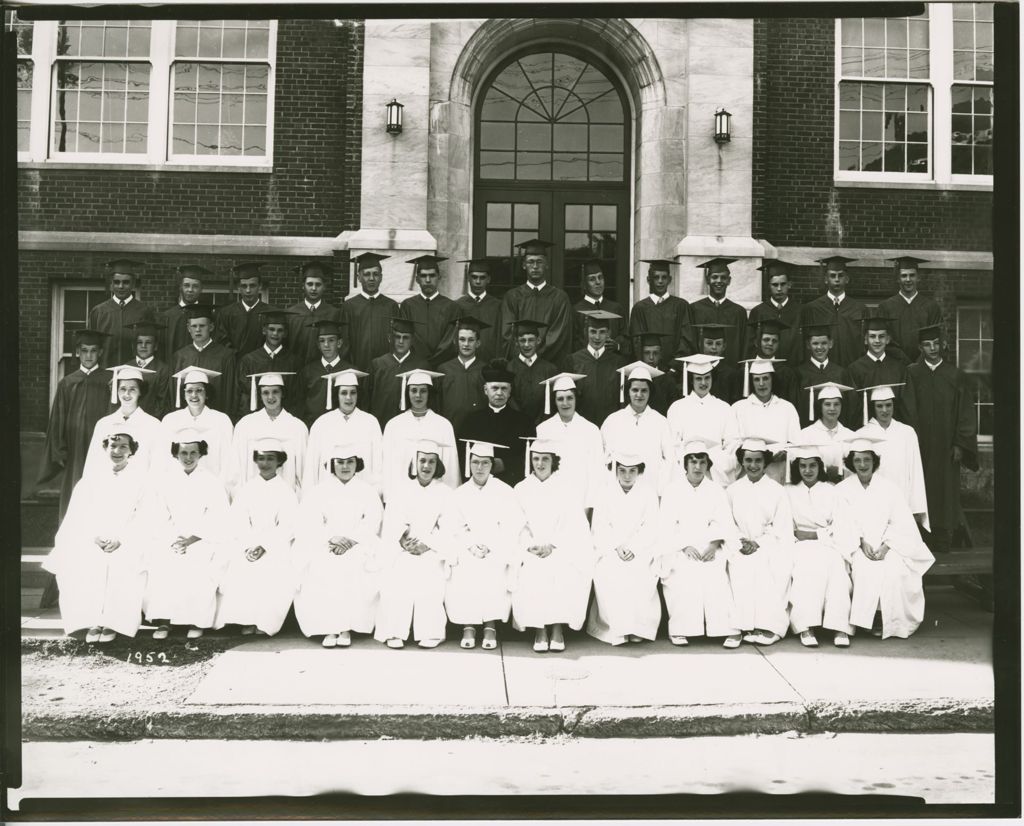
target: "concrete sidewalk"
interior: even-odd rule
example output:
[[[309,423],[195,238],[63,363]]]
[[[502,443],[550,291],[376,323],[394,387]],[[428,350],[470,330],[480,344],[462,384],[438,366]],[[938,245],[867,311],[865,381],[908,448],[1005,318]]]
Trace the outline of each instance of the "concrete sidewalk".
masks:
[[[209,635],[195,645],[179,637],[157,644],[145,632],[133,641],[120,640],[103,649],[65,638],[53,628],[53,612],[26,617],[23,623],[23,736],[29,739],[254,738],[297,739],[483,737],[569,734],[591,737],[659,737],[829,731],[992,731],[991,617],[949,588],[929,588],[926,622],[911,640],[879,640],[861,633],[845,651],[823,641],[819,650],[804,649],[794,637],[768,648],[746,645],[734,652],[702,639],[681,650],[664,641],[612,648],[580,634],[571,635],[566,653],[536,655],[524,635],[512,635],[494,651],[462,650],[455,639],[430,652],[411,646],[394,652],[363,636],[351,648],[328,650],[293,633],[244,641],[234,634]]]

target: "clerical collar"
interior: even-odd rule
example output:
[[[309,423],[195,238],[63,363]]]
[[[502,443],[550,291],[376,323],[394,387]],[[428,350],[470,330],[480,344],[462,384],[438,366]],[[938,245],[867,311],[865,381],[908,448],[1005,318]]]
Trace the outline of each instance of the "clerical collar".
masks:
[[[145,368],[156,356],[151,356],[146,359],[142,359],[136,358],[137,366],[141,368]]]
[[[528,366],[532,366],[539,356],[535,352],[532,357],[526,358],[521,352],[518,357],[522,362]]]
[[[926,366],[931,370],[934,371],[944,362],[941,358],[939,361],[934,364],[931,363],[926,360],[925,361]]]
[[[321,357],[322,364],[325,369],[334,368],[340,361],[340,357],[335,357],[334,361],[328,362]]]
[[[589,345],[588,344],[587,348],[589,352],[595,359],[599,359],[603,354],[606,348],[604,347],[600,348],[600,350],[596,350]]]
[[[593,297],[589,295],[585,295],[584,298],[585,301],[593,305],[599,305],[603,302],[603,297]]]
[[[201,352],[205,350],[212,342],[212,338],[205,343],[201,346],[195,343],[195,341],[192,342],[193,346],[197,351]]]
[[[126,299],[122,300],[115,297],[114,298],[115,303],[123,307],[130,303],[134,299],[134,295],[129,295]]]
[[[322,300],[318,301],[314,304],[312,304],[307,300],[304,299],[304,303],[307,308],[311,313],[318,309],[322,302]]]
[[[425,301],[429,302],[435,299],[440,293],[435,292],[429,296],[424,294],[421,289],[419,296]]]
[[[538,285],[535,285],[528,281],[527,286],[532,290],[536,291],[540,291],[546,287],[546,281]]]
[[[495,407],[489,404],[488,406],[492,413],[499,413],[507,407],[507,404],[500,407]]]
[[[883,352],[881,356],[876,356],[870,352],[865,353],[871,360],[877,362],[875,363],[880,363],[885,360],[886,354]]]
[[[458,358],[463,367],[468,370],[475,361],[476,360],[475,356],[471,357],[468,361],[463,361],[460,355]]]
[[[266,343],[264,343],[263,348],[268,355],[273,356],[278,355],[281,351],[284,345],[278,345],[277,349],[271,350]]]
[[[392,353],[390,354],[395,360],[398,364],[402,364],[409,356],[412,350],[408,351],[400,357]]]
[[[98,364],[91,368],[87,369],[82,366],[81,365],[79,369],[86,375],[90,375],[100,368]]]
[[[786,299],[781,302],[777,302],[774,298],[769,299],[771,304],[778,309],[785,307],[789,299],[787,295]]]
[[[902,299],[909,305],[916,299],[920,292],[916,292],[908,298],[901,290],[899,294]]]

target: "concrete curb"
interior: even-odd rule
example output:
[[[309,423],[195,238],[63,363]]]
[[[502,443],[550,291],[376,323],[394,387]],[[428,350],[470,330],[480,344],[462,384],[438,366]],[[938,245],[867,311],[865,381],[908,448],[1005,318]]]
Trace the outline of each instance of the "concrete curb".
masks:
[[[487,738],[566,735],[587,738],[725,736],[777,733],[791,731],[809,734],[831,732],[993,732],[993,704],[989,701],[938,699],[875,704],[815,703],[809,707],[796,703],[639,707],[497,707],[491,708],[346,706],[311,708],[252,706],[178,709],[151,713],[103,713],[86,711],[67,715],[27,711],[22,722],[22,737],[31,740],[90,740],[119,741],[141,739],[285,739],[289,740]]]

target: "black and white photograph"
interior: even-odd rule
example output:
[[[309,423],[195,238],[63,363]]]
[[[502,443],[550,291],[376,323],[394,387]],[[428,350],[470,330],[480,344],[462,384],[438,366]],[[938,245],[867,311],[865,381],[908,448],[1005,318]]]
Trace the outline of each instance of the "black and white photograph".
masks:
[[[472,817],[747,817],[818,816],[1020,815],[1018,7],[1004,3],[642,5],[634,18],[625,5],[506,6],[495,18],[472,6],[3,4],[3,244],[8,457],[17,461],[6,501],[5,716],[0,802],[9,819],[454,816],[455,797]]]

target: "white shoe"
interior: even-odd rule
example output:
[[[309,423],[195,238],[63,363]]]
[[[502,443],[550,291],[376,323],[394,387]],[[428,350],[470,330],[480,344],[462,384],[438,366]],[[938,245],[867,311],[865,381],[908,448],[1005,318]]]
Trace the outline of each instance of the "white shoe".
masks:
[[[204,629],[193,627],[188,630],[187,635],[187,639],[198,639],[202,637],[204,633]]]
[[[802,645],[809,648],[817,648],[819,644],[814,634],[810,629],[800,633],[799,639]]]
[[[170,627],[167,625],[160,625],[153,631],[153,640],[166,640],[169,635]]]
[[[338,638],[336,634],[328,634],[323,637],[322,644],[323,648],[332,648],[336,647]]]
[[[492,650],[497,648],[497,644],[496,629],[492,627],[485,627],[483,631],[483,640],[480,647],[485,650]]]
[[[337,647],[349,647],[352,641],[351,637],[351,633],[348,631],[344,631],[337,634]]]
[[[842,648],[848,648],[850,645],[850,639],[849,635],[843,632],[836,632],[834,638],[834,646]]]
[[[678,646],[684,646],[688,645],[688,639],[686,636],[678,635],[670,635],[669,639],[672,644]]]
[[[88,629],[85,638],[85,642],[92,644],[97,643],[99,640],[102,632],[100,627],[95,627]]]
[[[724,638],[723,647],[727,649],[736,649],[740,647],[741,643],[741,638],[739,635],[735,635]]]
[[[422,648],[429,649],[433,649],[440,645],[442,641],[441,639],[436,639],[432,638],[418,641],[418,646]]]
[[[404,641],[398,638],[391,638],[386,640],[386,647],[393,649],[402,649],[404,646]]]
[[[476,645],[476,630],[473,626],[468,626],[463,629],[463,634],[460,645],[463,649],[473,649]]]
[[[780,635],[771,632],[759,635],[756,643],[767,646],[773,645],[781,639]]]
[[[742,634],[741,638],[743,643],[749,643],[753,644],[759,642],[760,638],[760,635],[752,631],[750,632],[746,632]]]
[[[108,643],[114,641],[117,635],[113,630],[107,628],[103,628],[99,637],[98,642],[102,644]]]

